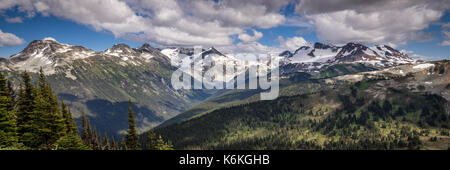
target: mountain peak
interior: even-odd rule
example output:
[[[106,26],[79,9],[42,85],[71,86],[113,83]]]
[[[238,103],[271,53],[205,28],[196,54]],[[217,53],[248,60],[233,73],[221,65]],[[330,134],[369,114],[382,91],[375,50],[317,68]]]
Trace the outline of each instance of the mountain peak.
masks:
[[[52,37],[47,37],[42,40],[43,41],[50,41],[57,42],[59,41],[55,41],[57,40]]]
[[[131,49],[131,47],[126,44],[122,43],[118,43],[120,44],[114,44],[110,49],[116,50],[117,49]]]

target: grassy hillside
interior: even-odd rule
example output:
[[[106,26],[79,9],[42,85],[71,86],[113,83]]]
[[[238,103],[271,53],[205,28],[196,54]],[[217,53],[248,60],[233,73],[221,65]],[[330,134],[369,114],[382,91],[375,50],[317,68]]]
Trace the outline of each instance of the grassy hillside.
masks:
[[[281,75],[280,84],[280,96],[289,96],[303,94],[335,88],[339,84],[325,84],[324,79],[337,76],[374,70],[374,68],[366,66],[362,64],[338,64],[325,68],[318,74],[311,75],[311,74],[302,72],[285,75]],[[200,116],[221,108],[239,105],[260,100],[260,93],[264,91],[258,89],[254,90],[248,90],[250,89],[242,90],[236,89],[210,99],[206,100],[182,113],[162,123],[159,127],[163,127],[175,123],[188,120],[192,118]]]
[[[172,141],[176,149],[446,149],[450,147],[450,128],[448,88],[450,73],[449,61],[433,62],[434,67],[419,70],[410,65],[401,66],[380,72],[362,73],[350,76],[343,76],[327,80],[327,84],[335,84],[342,81],[350,83],[337,88],[299,95],[282,97],[272,101],[258,101],[215,110],[203,115],[182,122],[159,128],[155,131],[163,136]]]

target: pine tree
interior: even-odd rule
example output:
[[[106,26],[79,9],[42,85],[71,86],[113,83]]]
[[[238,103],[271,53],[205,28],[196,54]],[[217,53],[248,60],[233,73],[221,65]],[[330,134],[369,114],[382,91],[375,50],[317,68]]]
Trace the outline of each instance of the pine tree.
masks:
[[[47,134],[48,144],[51,144],[66,134],[64,130],[65,126],[64,123],[64,119],[59,108],[59,105],[56,97],[53,93],[53,91],[49,84],[47,83],[45,75],[41,67],[39,74],[39,80],[38,87],[36,90],[37,96],[39,96],[42,101],[40,102],[34,102],[38,105],[36,109],[42,112],[42,121],[44,121],[43,125],[45,129],[49,129],[51,132]]]
[[[87,136],[85,145],[90,146],[92,149],[93,147],[93,132],[91,127],[90,122],[89,120],[85,121],[87,122],[87,128],[86,126]]]
[[[66,106],[64,102],[62,102],[61,106],[62,114],[64,121],[66,133],[68,135],[77,135],[78,133],[78,128],[76,126],[75,122],[72,117],[70,109]]]
[[[125,140],[122,140],[121,143],[121,150],[128,150],[128,148]]]
[[[173,146],[170,141],[167,143],[166,144],[160,135],[156,142],[157,146],[157,150],[173,150]]]
[[[139,143],[138,140],[138,136],[136,128],[135,120],[134,115],[132,108],[132,103],[130,98],[129,102],[128,107],[128,118],[129,128],[127,132],[126,141],[127,149],[136,150],[140,149]]]
[[[57,140],[55,144],[55,149],[60,150],[89,150],[92,149],[82,143],[82,141],[79,136],[75,135],[66,135]]]
[[[111,149],[108,139],[106,132],[105,131],[104,137],[102,142],[103,148],[102,150],[110,150]]]
[[[148,140],[147,149],[150,150],[157,150],[158,148],[157,149],[156,135],[154,129],[151,129],[149,132],[148,136]]]
[[[116,143],[114,139],[114,137],[112,137],[111,140],[111,150],[118,150],[116,147]]]
[[[15,123],[13,116],[12,109],[10,109],[11,102],[12,100],[10,94],[8,93],[8,89],[7,84],[6,85],[7,80],[0,72],[0,148],[4,148],[11,147],[17,144],[16,126]]]
[[[34,87],[31,83],[31,79],[30,75],[26,72],[21,75],[22,79],[22,82],[19,89],[19,97],[17,103],[16,121],[17,123],[17,131],[19,142],[24,144],[25,146],[33,148],[38,146],[39,144],[35,142],[39,139],[33,139],[37,136],[35,134],[36,128],[34,125],[35,121],[34,119],[35,117],[33,112],[35,111],[34,104],[35,99],[34,92]]]
[[[14,109],[16,105],[16,97],[17,97],[12,84],[8,79],[6,89],[6,94],[9,98],[10,100],[10,104],[9,102],[8,109],[6,110],[10,111],[14,110]]]
[[[87,122],[86,117],[84,112],[82,112],[82,114],[81,118],[82,124],[81,139],[82,139],[84,144],[87,145],[89,143],[88,136]]]
[[[165,146],[165,144],[161,136],[160,135],[156,142],[157,144],[157,149],[160,150],[164,150]]]
[[[97,132],[96,128],[94,128],[93,135],[91,141],[92,139],[92,149],[95,150],[100,150],[100,148],[98,138]]]

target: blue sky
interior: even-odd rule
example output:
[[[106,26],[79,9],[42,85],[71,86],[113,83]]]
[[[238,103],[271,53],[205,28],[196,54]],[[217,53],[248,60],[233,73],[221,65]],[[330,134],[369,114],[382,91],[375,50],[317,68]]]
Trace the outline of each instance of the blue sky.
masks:
[[[363,5],[359,4],[353,6],[349,0],[338,0],[338,4],[331,8],[326,5],[328,1],[312,1],[306,0],[294,1],[288,0],[261,2],[248,1],[244,2],[234,1],[199,1],[195,2],[177,1],[165,1],[151,0],[147,1],[131,0],[114,0],[110,1],[96,0],[71,0],[52,2],[45,0],[35,0],[27,1],[17,0],[0,7],[0,57],[6,57],[19,52],[31,41],[51,37],[62,43],[85,46],[96,51],[102,51],[118,43],[125,43],[133,47],[139,46],[143,43],[149,43],[155,46],[181,46],[200,45],[221,47],[225,49],[242,50],[251,49],[255,50],[280,49],[291,47],[297,48],[306,42],[330,42],[338,44],[353,41],[369,44],[389,44],[406,51],[412,56],[430,59],[444,59],[450,57],[450,14],[445,0],[421,1],[403,1],[394,5],[389,1],[380,0],[381,3]],[[9,39],[1,38],[8,33]],[[259,44],[258,48],[253,48],[255,44]],[[207,11],[211,8],[216,10]]]

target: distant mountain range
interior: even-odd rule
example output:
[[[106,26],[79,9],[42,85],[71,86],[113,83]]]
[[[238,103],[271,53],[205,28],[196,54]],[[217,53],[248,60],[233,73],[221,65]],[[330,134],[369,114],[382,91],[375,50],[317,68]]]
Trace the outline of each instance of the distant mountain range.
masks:
[[[117,44],[106,50],[97,52],[84,47],[60,43],[52,38],[32,41],[23,51],[8,58],[0,58],[0,70],[18,86],[20,73],[25,70],[36,74],[41,67],[48,76],[49,81],[59,98],[65,101],[73,110],[74,116],[78,117],[81,112],[86,112],[92,120],[92,124],[100,130],[113,134],[120,135],[127,128],[126,115],[126,101],[131,98],[135,103],[135,110],[139,127],[144,131],[165,121],[201,102],[224,93],[228,90],[174,90],[170,83],[171,75],[186,57],[193,57],[193,48],[185,48],[177,47],[158,49],[146,44],[136,48],[132,48],[125,44]],[[316,43],[307,46],[303,46],[294,51],[285,51],[279,55],[281,62],[281,74],[287,74],[301,72],[317,74],[336,64],[358,63],[376,68],[381,68],[396,65],[417,62],[405,54],[386,45],[367,47],[361,44],[349,43],[343,46],[339,46]],[[232,54],[224,54],[212,47],[202,50],[202,58],[214,61],[224,60],[238,61]],[[211,67],[205,66],[206,71]],[[215,79],[221,79],[220,75]]]

